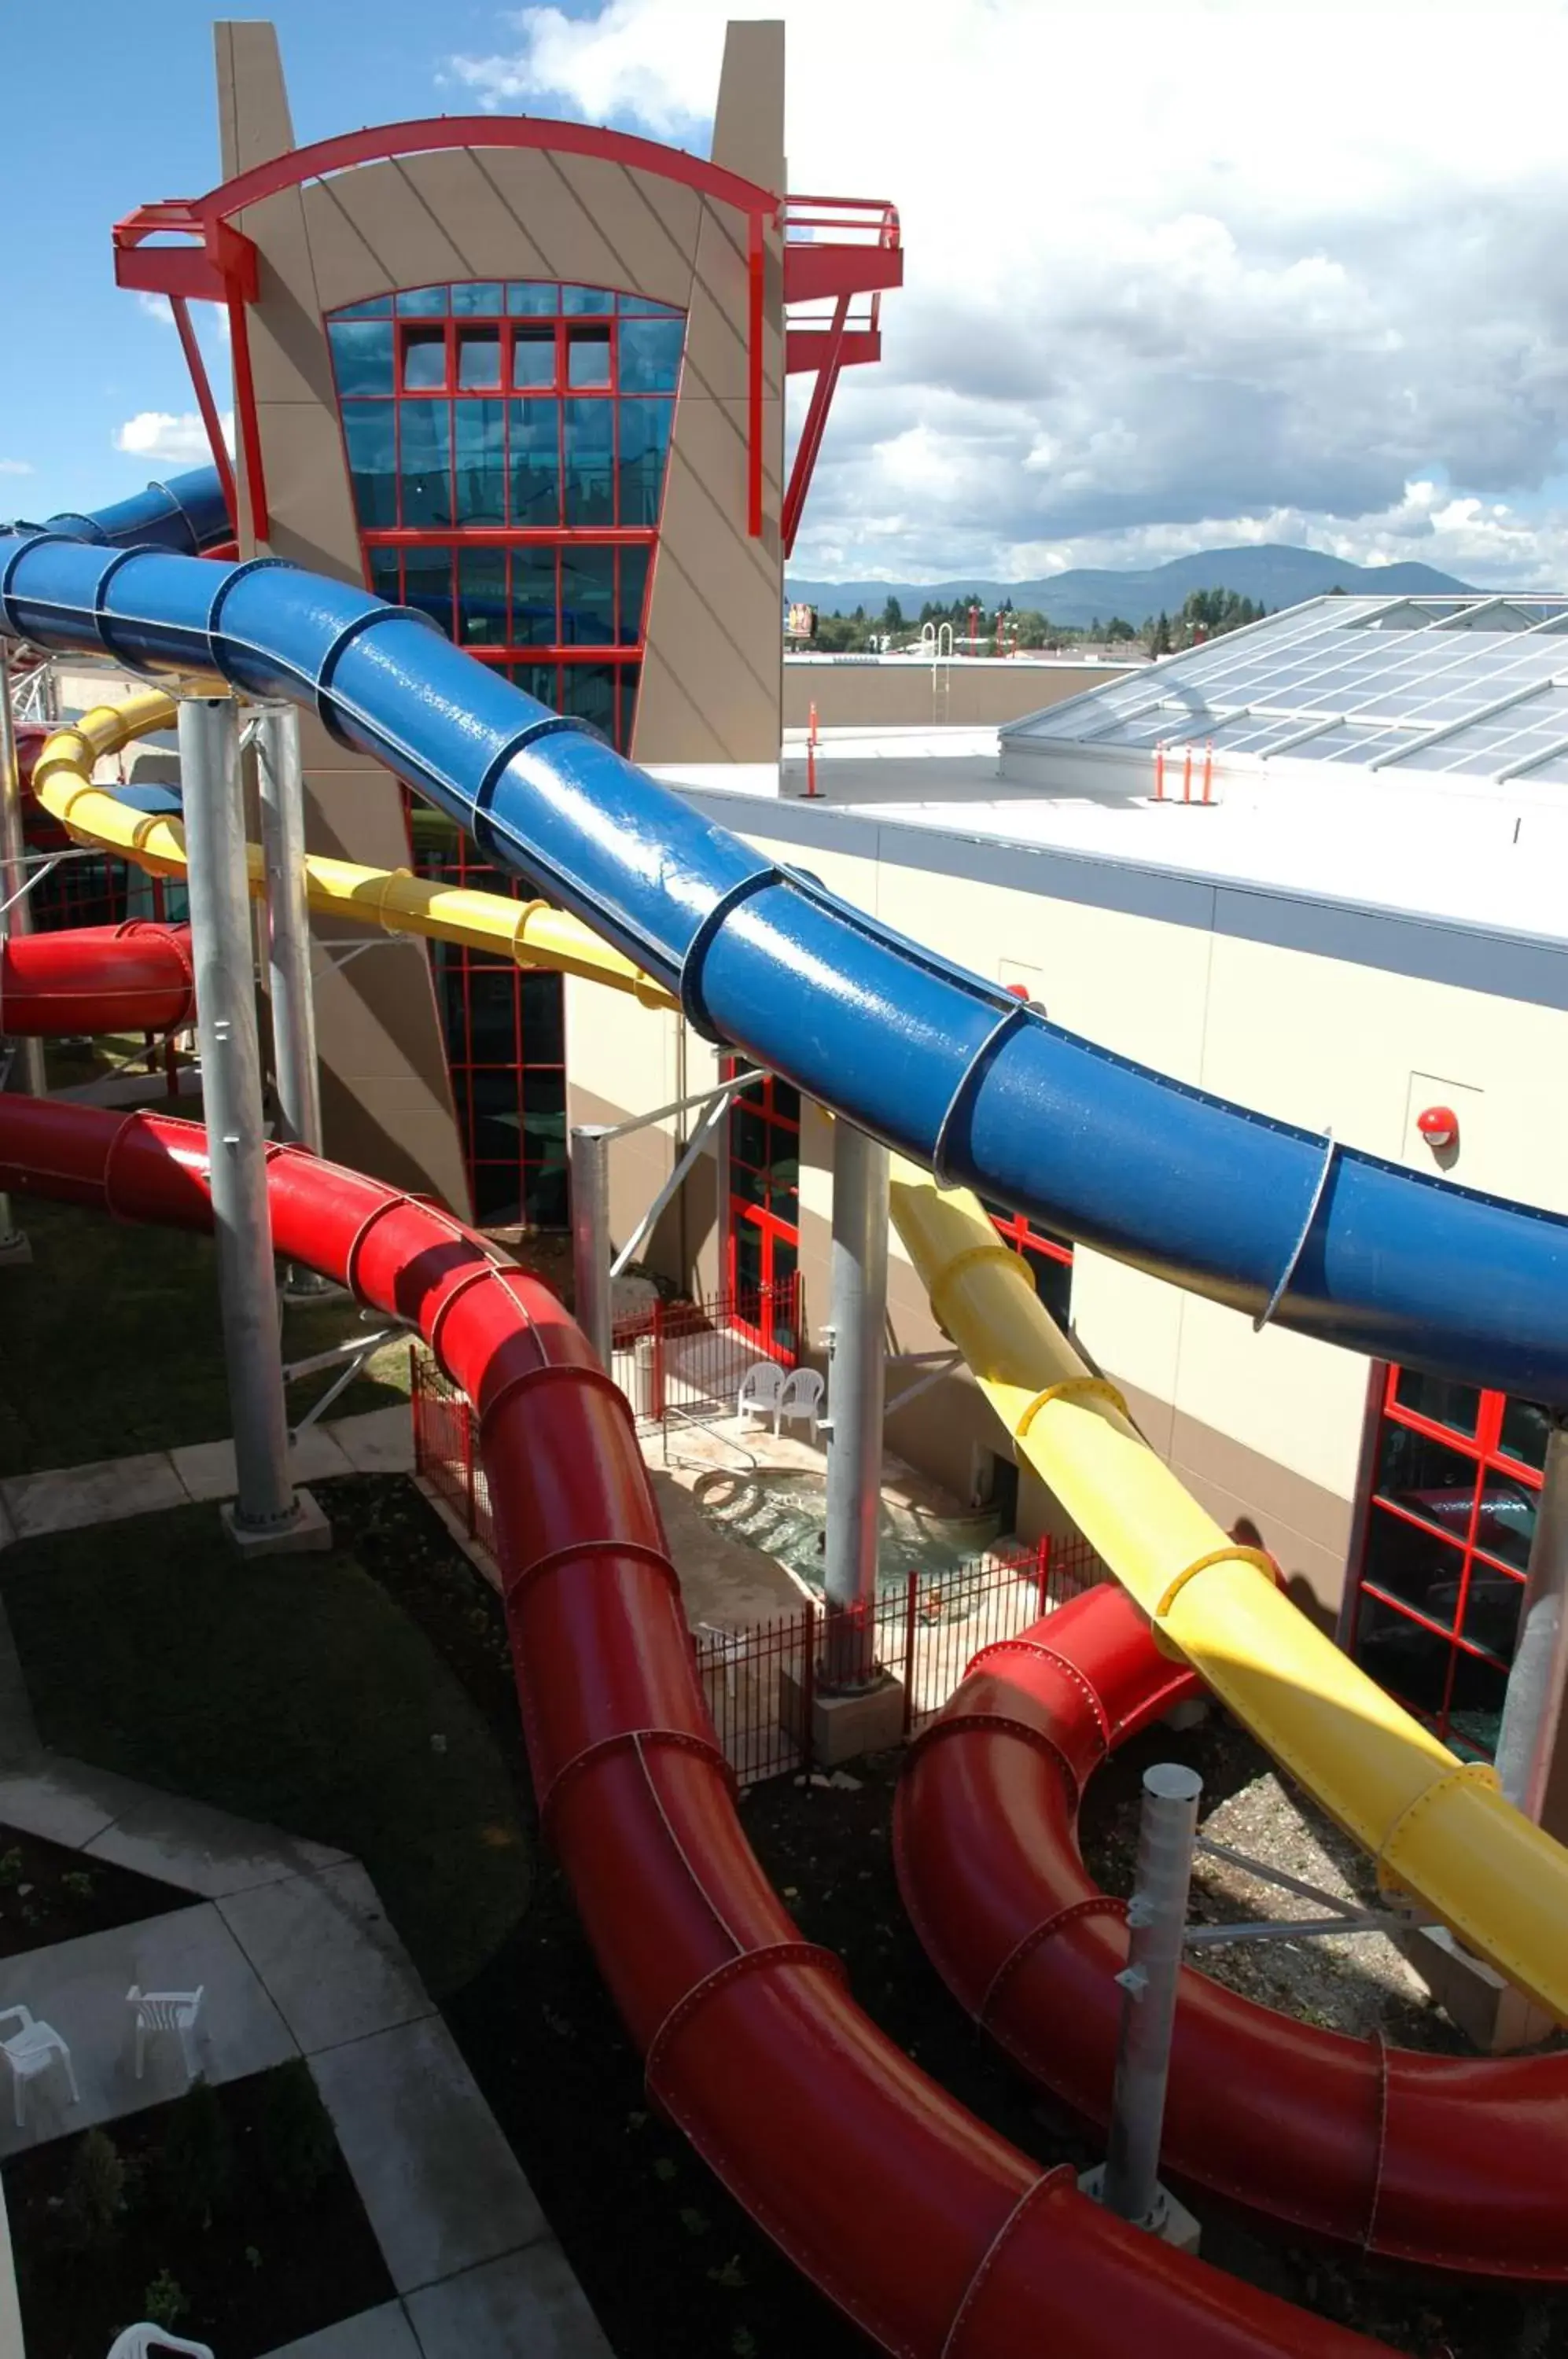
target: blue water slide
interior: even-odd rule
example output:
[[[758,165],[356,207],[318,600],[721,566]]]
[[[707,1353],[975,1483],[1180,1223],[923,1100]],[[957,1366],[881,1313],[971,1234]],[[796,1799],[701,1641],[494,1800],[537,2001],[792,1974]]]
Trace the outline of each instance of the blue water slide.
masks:
[[[315,710],[340,741],[383,762],[471,833],[485,856],[572,910],[679,993],[690,1020],[922,1163],[1097,1249],[1236,1310],[1359,1351],[1550,1402],[1568,1403],[1568,1221],[1405,1169],[1172,1081],[1060,1028],[1000,989],[891,931],[793,868],[777,866],[644,775],[584,723],[554,714],[445,639],[427,617],[270,559],[223,567],[169,550],[203,501],[178,484],[152,525],[158,546],[105,550],[97,537],[136,535],[123,511],[0,535],[0,629],[49,649],[100,652],[147,676],[215,671],[249,695],[289,696]]]
[[[180,554],[199,555],[233,538],[234,528],[217,470],[210,467],[189,472],[168,484],[151,483],[144,491],[87,516],[71,512],[54,515],[41,526],[16,524],[15,532],[66,535],[103,548],[160,547]]]

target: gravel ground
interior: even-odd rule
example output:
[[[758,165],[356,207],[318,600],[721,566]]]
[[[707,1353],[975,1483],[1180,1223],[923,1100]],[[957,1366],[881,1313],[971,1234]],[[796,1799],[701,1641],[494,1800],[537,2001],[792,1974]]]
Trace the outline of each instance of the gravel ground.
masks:
[[[1197,1968],[1244,1995],[1309,2023],[1362,2037],[1379,2032],[1393,2044],[1459,2055],[1475,2051],[1432,2000],[1399,1950],[1384,1935],[1348,1934],[1244,1942],[1189,1953]],[[1295,1786],[1276,1772],[1252,1739],[1222,1714],[1212,1711],[1201,1724],[1177,1739],[1162,1731],[1138,1748],[1139,1763],[1160,1756],[1188,1760],[1204,1776],[1203,1832],[1255,1860],[1297,1876],[1344,1900],[1377,1904],[1376,1880],[1369,1860]],[[1328,1912],[1230,1864],[1200,1855],[1195,1864],[1192,1913],[1194,1920],[1218,1923],[1317,1917]],[[1102,1777],[1092,1787],[1083,1829],[1084,1859],[1107,1889],[1120,1895],[1131,1889],[1139,1805],[1137,1782]]]

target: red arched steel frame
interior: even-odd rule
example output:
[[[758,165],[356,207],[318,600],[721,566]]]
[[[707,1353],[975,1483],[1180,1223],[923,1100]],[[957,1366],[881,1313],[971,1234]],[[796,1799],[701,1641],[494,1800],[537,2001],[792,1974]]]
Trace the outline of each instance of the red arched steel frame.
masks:
[[[257,259],[254,244],[233,227],[234,214],[285,190],[376,161],[457,148],[532,148],[599,158],[677,182],[744,213],[747,220],[748,333],[748,533],[755,538],[762,532],[764,243],[767,227],[782,223],[783,198],[704,158],[631,135],[589,125],[532,116],[444,116],[366,128],[286,152],[194,199],[164,201],[139,208],[113,229],[117,284],[168,296],[180,312],[190,299],[223,302],[229,311],[236,406],[240,414],[253,531],[259,539],[269,538],[269,513],[260,452],[245,306],[256,298]],[[212,436],[216,413],[198,353],[191,362],[198,402]],[[173,234],[196,239],[200,249],[147,245],[150,238]],[[214,462],[227,481],[227,458],[219,435],[213,445]],[[195,346],[182,336],[190,360]]]

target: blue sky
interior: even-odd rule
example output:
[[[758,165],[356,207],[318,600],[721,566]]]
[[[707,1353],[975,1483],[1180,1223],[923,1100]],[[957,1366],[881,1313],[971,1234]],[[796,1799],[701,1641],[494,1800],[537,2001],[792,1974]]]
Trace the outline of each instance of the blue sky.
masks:
[[[273,0],[299,140],[397,116],[508,107],[581,115],[702,147],[727,15],[783,15],[789,31],[791,184],[895,198],[905,223],[907,285],[885,305],[882,364],[845,374],[815,478],[795,562],[811,578],[1033,578],[1073,564],[1133,565],[1239,541],[1299,541],[1365,562],[1417,558],[1486,587],[1568,587],[1568,277],[1561,262],[1568,180],[1559,95],[1568,82],[1568,0],[1497,0],[1480,43],[1473,8],[1404,0],[1127,0],[1113,46],[1083,0],[945,0],[911,39],[882,10],[833,0]],[[218,178],[210,6],[200,0],[141,0],[130,16],[108,0],[13,0],[5,26],[8,229],[0,254],[8,335],[0,362],[0,515],[97,505],[183,463],[156,420],[193,408],[172,327],[113,286],[110,224],[142,201],[203,190]],[[223,339],[208,329],[214,381],[227,376]],[[141,450],[115,447],[139,419]]]
[[[6,103],[4,147],[13,202],[6,237],[0,244],[0,289],[12,329],[0,376],[0,516],[103,505],[164,469],[114,447],[115,429],[138,412],[187,413],[193,399],[173,329],[114,285],[111,224],[140,203],[165,196],[200,194],[220,179],[211,25],[218,10],[197,0],[137,0],[133,19],[105,0],[78,0],[75,7],[37,3],[5,10],[4,66],[7,92],[38,92],[36,105]],[[463,95],[437,82],[452,52],[493,49],[506,24],[501,8],[462,0],[276,0],[267,12],[277,25],[300,144],[353,125],[462,110]],[[226,384],[226,347],[210,324],[203,338],[215,386]],[[28,235],[26,193],[30,190],[48,230]],[[68,148],[59,136],[67,122],[81,134]]]

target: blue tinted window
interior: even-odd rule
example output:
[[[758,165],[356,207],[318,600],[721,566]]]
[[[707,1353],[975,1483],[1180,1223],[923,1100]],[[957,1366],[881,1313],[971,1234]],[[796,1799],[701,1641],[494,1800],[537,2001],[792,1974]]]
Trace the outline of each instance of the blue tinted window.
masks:
[[[332,323],[328,331],[340,395],[389,395],[393,390],[393,328],[390,321],[358,321]]]
[[[672,393],[676,388],[684,342],[684,320],[678,318],[626,319],[619,328],[619,386],[623,393]]]
[[[513,386],[517,388],[553,386],[556,381],[556,333],[553,327],[518,332],[514,341],[513,362]]]
[[[683,319],[685,314],[677,307],[659,302],[649,298],[623,292],[616,298],[616,307],[619,314]]]
[[[560,310],[560,290],[555,282],[513,281],[506,288],[506,310],[512,316],[551,315]]]
[[[647,546],[624,547],[620,552],[619,585],[616,637],[620,644],[635,643],[639,637],[650,550]]]
[[[558,643],[555,549],[524,545],[513,550],[511,592],[511,636],[513,644],[522,646],[550,646]]]
[[[562,404],[565,461],[564,513],[567,525],[607,524],[613,521],[613,441],[615,404],[606,399],[569,399]]]
[[[500,282],[474,282],[454,285],[451,290],[452,311],[457,316],[498,316],[505,309],[503,287]]]
[[[454,407],[457,520],[462,525],[500,526],[506,522],[506,478],[503,404],[498,400],[466,400]]]
[[[408,549],[404,555],[405,587],[404,603],[428,614],[448,637],[453,636],[453,612],[452,592],[452,548],[441,546]]]
[[[578,286],[566,285],[561,288],[561,310],[568,314],[606,314],[614,311],[615,297],[611,290]]]
[[[572,331],[568,338],[567,370],[568,385],[577,388],[608,387],[611,382],[610,330],[606,327]]]
[[[539,397],[509,404],[510,464],[510,522],[522,527],[542,527],[560,524],[561,505],[559,449],[560,404],[552,398]]]
[[[504,549],[482,547],[458,549],[459,636],[469,646],[503,646],[506,642],[507,628],[506,585],[506,554]]]
[[[451,403],[444,401],[405,400],[399,404],[401,432],[401,521],[405,527],[449,525],[453,521],[451,483]]]
[[[658,525],[660,491],[670,435],[673,406],[670,400],[643,398],[621,401],[619,408],[619,522],[628,526],[653,527]]]
[[[582,662],[561,665],[561,710],[591,722],[608,736],[614,736],[615,714],[616,667],[605,663]]]
[[[393,299],[390,294],[338,308],[331,316],[336,321],[349,321],[376,318],[390,318],[393,310]]]
[[[396,299],[396,309],[399,316],[443,316],[447,313],[449,291],[445,285],[399,292]]]
[[[485,329],[462,332],[458,339],[458,387],[463,390],[499,390],[501,384],[501,337],[498,330]]]
[[[558,667],[551,663],[513,663],[508,668],[512,683],[545,705],[555,706],[557,699]]]
[[[350,400],[341,405],[357,512],[361,527],[370,528],[397,525],[396,407],[392,403]]]
[[[404,337],[401,389],[407,392],[430,391],[443,388],[447,383],[448,353],[444,329],[419,329]]]
[[[637,690],[640,679],[640,664],[633,662],[617,666],[619,722],[616,742],[622,750],[629,754],[631,747]]]
[[[615,634],[615,548],[604,545],[583,547],[568,544],[561,551],[561,645],[613,645]]]
[[[374,593],[392,603],[402,603],[398,552],[394,549],[374,547],[368,552],[369,585]]]

